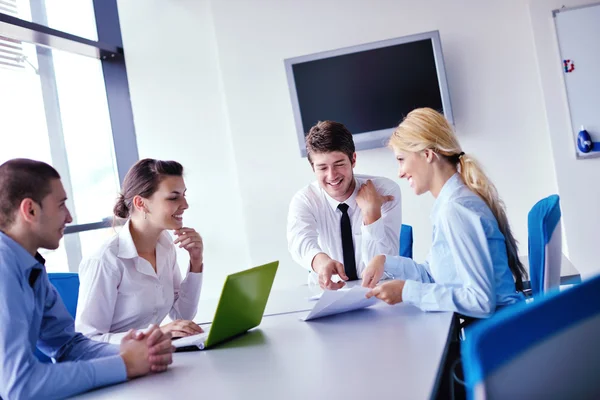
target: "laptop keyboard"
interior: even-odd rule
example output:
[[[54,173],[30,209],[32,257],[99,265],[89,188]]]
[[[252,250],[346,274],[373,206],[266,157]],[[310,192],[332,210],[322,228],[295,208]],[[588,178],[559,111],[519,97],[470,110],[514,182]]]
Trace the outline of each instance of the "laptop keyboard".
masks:
[[[203,344],[208,336],[208,331],[200,334],[183,337],[172,342],[173,346],[177,348],[181,347],[194,346],[198,346],[199,344]]]

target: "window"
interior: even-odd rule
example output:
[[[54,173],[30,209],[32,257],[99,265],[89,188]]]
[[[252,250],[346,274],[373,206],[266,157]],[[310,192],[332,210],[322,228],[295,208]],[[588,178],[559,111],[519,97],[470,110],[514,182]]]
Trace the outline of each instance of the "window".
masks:
[[[77,271],[81,258],[96,250],[116,230],[111,227],[112,209],[123,177],[128,169],[138,158],[122,48],[121,47],[116,0],[0,0],[0,135],[3,144],[0,148],[0,163],[15,157],[25,157],[48,162],[59,171],[69,199],[67,204],[75,220],[67,228],[59,250],[41,252],[47,260],[48,272]],[[101,7],[102,19],[94,16],[94,6]],[[110,43],[111,38],[118,43]]]
[[[94,41],[98,41],[98,37],[94,9],[94,5],[92,0],[0,0],[0,12],[6,12],[1,10],[2,4],[6,3],[6,8],[16,8],[18,12],[17,17],[26,21],[33,22],[73,35]],[[39,17],[43,13],[46,17],[42,19]]]

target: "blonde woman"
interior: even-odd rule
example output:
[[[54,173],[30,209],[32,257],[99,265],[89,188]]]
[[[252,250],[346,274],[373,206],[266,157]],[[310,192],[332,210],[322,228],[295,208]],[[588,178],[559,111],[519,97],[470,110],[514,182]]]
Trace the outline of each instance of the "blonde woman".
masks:
[[[473,158],[463,152],[450,124],[440,113],[428,108],[421,108],[411,112],[397,128],[390,140],[389,145],[393,150],[399,163],[399,177],[407,180],[417,196],[429,192],[436,198],[431,215],[433,226],[433,243],[426,261],[418,264],[409,258],[379,255],[373,258],[363,273],[363,286],[372,288],[367,297],[375,296],[390,304],[395,304],[404,301],[426,311],[454,311],[472,317],[486,317],[492,314],[497,307],[511,304],[523,300],[523,279],[526,273],[518,257],[517,244],[511,232],[504,207],[496,189]],[[384,269],[386,276],[395,279],[375,287],[384,274]]]

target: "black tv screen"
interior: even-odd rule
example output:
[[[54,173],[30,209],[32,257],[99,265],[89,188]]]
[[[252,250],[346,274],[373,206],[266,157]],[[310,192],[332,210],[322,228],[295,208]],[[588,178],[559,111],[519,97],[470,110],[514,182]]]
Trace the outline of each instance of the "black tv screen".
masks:
[[[395,39],[286,60],[301,155],[306,155],[305,136],[312,126],[319,121],[332,120],[343,123],[353,134],[357,149],[380,147],[386,143],[393,130],[407,113],[416,108],[429,107],[441,111],[452,121],[438,32],[430,33]]]

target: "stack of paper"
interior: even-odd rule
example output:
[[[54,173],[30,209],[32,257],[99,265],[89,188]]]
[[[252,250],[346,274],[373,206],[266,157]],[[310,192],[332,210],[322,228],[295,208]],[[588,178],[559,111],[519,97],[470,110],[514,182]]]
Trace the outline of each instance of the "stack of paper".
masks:
[[[335,291],[325,290],[312,310],[304,319],[306,321],[322,317],[345,312],[368,307],[380,300],[374,297],[368,299],[364,296],[371,290],[360,286],[356,286],[350,289],[342,289]]]

